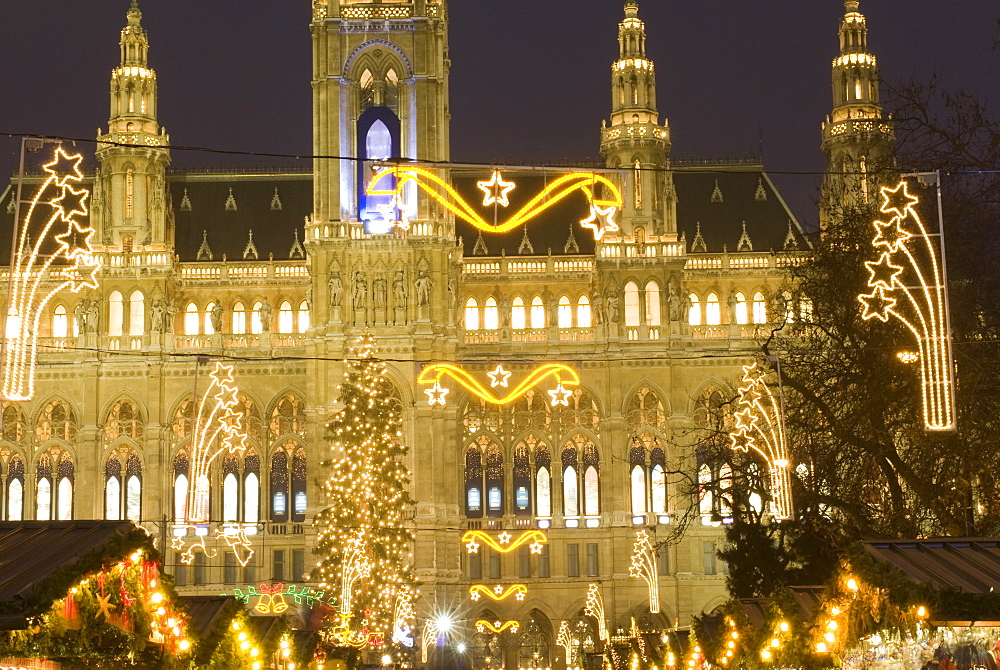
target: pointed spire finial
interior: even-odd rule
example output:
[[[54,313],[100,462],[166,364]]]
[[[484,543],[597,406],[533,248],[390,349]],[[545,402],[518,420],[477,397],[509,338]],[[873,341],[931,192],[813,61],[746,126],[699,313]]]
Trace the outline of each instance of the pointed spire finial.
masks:
[[[857,12],[859,9],[859,0],[845,0],[845,12]]]
[[[637,0],[628,0],[625,4],[625,9],[626,17],[631,18],[636,18],[638,13],[639,6]]]

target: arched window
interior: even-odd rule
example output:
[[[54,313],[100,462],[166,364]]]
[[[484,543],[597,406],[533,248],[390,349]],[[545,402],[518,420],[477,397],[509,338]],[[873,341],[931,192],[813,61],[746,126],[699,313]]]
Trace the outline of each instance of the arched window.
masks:
[[[512,302],[511,323],[512,330],[522,330],[526,328],[526,312],[524,302],[521,297],[515,297]]]
[[[283,396],[274,406],[271,412],[268,429],[272,439],[287,434],[305,437],[306,433],[305,407],[301,399],[294,394],[288,393]]]
[[[233,335],[245,334],[247,325],[246,320],[246,310],[244,304],[241,302],[237,302],[233,307],[231,319],[231,331]]]
[[[10,521],[23,521],[25,468],[21,457],[15,454],[10,459],[8,465],[6,519]]]
[[[551,494],[551,456],[548,448],[543,445],[536,450],[535,459],[535,474],[536,516],[543,517],[548,517],[552,516]]]
[[[174,458],[174,484],[173,488],[174,506],[174,518],[176,523],[185,523],[187,518],[187,503],[189,484],[189,459],[186,453],[182,451]]]
[[[299,306],[298,311],[298,333],[303,334],[307,332],[310,326],[310,308],[307,301],[302,301]]]
[[[570,300],[568,296],[563,295],[559,298],[558,305],[558,328],[573,328],[573,309]]]
[[[261,311],[263,306],[262,302],[257,301],[252,305],[251,318],[251,334],[261,334],[263,331],[263,324]]]
[[[292,522],[304,522],[307,509],[307,461],[305,449],[299,447],[295,452],[292,459],[291,485],[292,503]]]
[[[796,320],[796,307],[795,302],[791,293],[787,291],[781,293],[781,298],[785,314],[785,320],[789,323],[794,323]]]
[[[136,523],[141,522],[142,477],[142,468],[140,459],[136,453],[131,453],[126,464],[126,483],[125,504],[126,518]]]
[[[713,474],[708,464],[703,463],[699,467],[698,478],[699,511],[702,516],[712,516],[714,507],[712,489],[713,481]]]
[[[223,508],[222,519],[224,523],[230,523],[238,521],[239,507],[239,484],[238,461],[235,454],[229,453],[222,462],[223,480],[222,490]]]
[[[57,520],[72,520],[73,516],[74,502],[74,464],[69,454],[64,453],[60,461],[57,476],[58,483],[57,488],[56,506]]]
[[[660,287],[656,281],[651,280],[646,284],[645,291],[645,314],[647,326],[661,326],[660,293]]]
[[[634,196],[634,208],[637,210],[641,210],[643,206],[642,201],[642,185],[641,164],[638,158],[634,160],[633,168]],[[637,96],[637,92],[635,89],[635,82],[633,79],[633,101]]]
[[[141,291],[136,290],[132,292],[129,298],[129,336],[140,336],[144,334],[145,330],[145,311],[144,296]]]
[[[639,326],[641,321],[640,303],[639,288],[635,282],[629,281],[625,286],[624,293],[625,315],[625,326]]]
[[[530,327],[533,329],[545,329],[545,307],[541,297],[540,296],[536,296],[532,299],[530,317]]]
[[[144,433],[144,420],[135,403],[130,398],[122,398],[114,404],[108,414],[104,427],[104,437],[106,444],[110,444],[122,436],[136,441],[141,439]]]
[[[270,479],[271,511],[271,520],[275,522],[288,522],[288,491],[289,479],[287,454],[284,450],[279,448],[272,457]]]
[[[109,297],[108,335],[112,337],[120,337],[123,333],[123,320],[124,316],[123,295],[118,291],[113,291]]]
[[[805,297],[800,300],[799,304],[800,320],[805,323],[809,323],[812,319],[813,315],[813,304],[811,299]]]
[[[504,487],[504,468],[502,452],[499,445],[494,443],[490,445],[486,451],[485,468],[485,479],[487,495],[487,515],[491,517],[499,517],[503,515],[504,509],[503,493]]]
[[[584,295],[579,298],[577,309],[577,327],[582,328],[588,328],[592,327],[592,318],[591,305],[588,296]]]
[[[651,510],[653,514],[661,516],[667,514],[667,493],[664,451],[657,446],[651,452],[651,499],[652,503]]]
[[[243,512],[243,521],[247,524],[255,524],[259,521],[260,511],[260,458],[255,452],[251,452],[244,460],[244,489]]]
[[[766,300],[764,294],[758,291],[753,296],[752,310],[753,324],[767,324],[767,309]]]
[[[47,521],[52,520],[52,468],[50,458],[46,455],[41,456],[36,464],[36,511],[35,520]]]
[[[121,520],[121,478],[122,470],[121,463],[117,455],[112,453],[108,459],[105,469],[105,519],[112,520]]]
[[[633,438],[632,444],[629,455],[630,463],[631,507],[633,516],[641,516],[647,514],[647,502],[645,450],[638,439]]]
[[[584,479],[583,500],[584,514],[588,516],[595,516],[600,514],[599,459],[596,446],[592,443],[588,443],[584,449]]]
[[[499,329],[499,314],[496,300],[492,297],[488,297],[484,305],[483,322],[483,326],[485,330],[495,330]]]
[[[719,299],[717,294],[713,292],[708,294],[705,306],[705,321],[706,325],[721,325],[721,309]]]
[[[68,317],[66,307],[60,304],[56,306],[53,312],[52,325],[52,337],[57,338],[64,338],[68,337],[69,330],[68,325]]]
[[[291,304],[287,301],[283,301],[279,304],[278,323],[278,332],[282,334],[289,334],[294,332],[294,315]]]
[[[215,302],[209,302],[206,306],[202,319],[203,321],[203,327],[202,332],[207,335],[215,334],[215,330],[212,318],[212,313],[215,308]]]
[[[531,516],[531,491],[532,487],[528,447],[523,442],[516,445],[514,450],[512,476],[512,489],[514,508],[515,516]]]
[[[562,456],[563,470],[562,474],[563,492],[563,515],[569,517],[579,517],[578,479],[577,474],[577,453],[575,447],[568,446],[562,450]]]
[[[199,327],[200,315],[198,307],[195,303],[189,303],[186,308],[184,322],[184,334],[189,336],[199,334]]]
[[[469,297],[466,303],[465,310],[465,331],[474,331],[479,330],[480,324],[478,303],[476,299],[472,297]]]
[[[483,514],[482,495],[482,477],[483,473],[482,462],[482,453],[478,446],[473,445],[466,451],[465,468],[465,496],[466,516],[470,518],[481,518]]]
[[[702,323],[702,315],[700,299],[698,295],[692,292],[689,297],[690,306],[688,320],[690,326],[700,326]]]
[[[734,297],[735,313],[730,315],[730,319],[734,322],[741,325],[749,324],[749,313],[747,300],[745,295],[741,292],[737,292]]]
[[[74,442],[77,430],[75,414],[68,404],[60,399],[54,399],[47,403],[37,420],[35,430],[38,442],[43,443],[51,439],[58,439],[68,442]]]

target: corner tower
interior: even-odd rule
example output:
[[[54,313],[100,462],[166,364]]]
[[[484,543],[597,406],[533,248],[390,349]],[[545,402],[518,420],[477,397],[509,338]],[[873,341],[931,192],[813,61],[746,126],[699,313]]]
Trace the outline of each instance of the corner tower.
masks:
[[[642,226],[649,234],[676,234],[676,207],[672,176],[668,171],[669,166],[670,136],[668,124],[659,125],[656,98],[655,66],[646,56],[646,34],[644,22],[638,18],[638,2],[631,0],[625,4],[625,18],[619,25],[619,58],[612,64],[612,110],[610,125],[603,124],[601,152],[609,167],[629,170],[625,198],[626,204],[622,213],[623,233],[632,236],[634,228]]]
[[[98,132],[98,148],[96,153],[100,166],[95,183],[93,218],[97,233],[104,246],[130,250],[135,245],[164,249],[173,245],[173,236],[169,205],[166,198],[165,172],[170,162],[169,137],[157,121],[157,75],[148,65],[149,40],[141,22],[142,17],[137,0],[132,0],[120,41],[120,65],[112,71],[110,87],[110,111],[107,133]]]
[[[889,168],[893,165],[894,134],[891,122],[884,117],[879,101],[879,77],[876,59],[868,50],[868,34],[865,16],[859,12],[859,0],[846,0],[845,13],[840,25],[840,55],[832,61],[833,110],[822,126],[822,147],[828,158],[828,167],[824,187],[824,209],[827,213],[832,209],[867,203],[872,196],[874,184],[870,175]]]
[[[374,217],[377,203],[367,202],[362,190],[368,175],[365,160],[400,158],[440,161],[449,159],[448,60],[446,8],[444,0],[401,0],[390,4],[375,0],[314,0],[312,27],[314,63],[314,153],[321,156],[341,156],[360,160],[317,160],[315,164],[314,222],[318,225],[334,222],[358,222]],[[407,202],[405,213],[410,220],[431,219],[426,206]]]

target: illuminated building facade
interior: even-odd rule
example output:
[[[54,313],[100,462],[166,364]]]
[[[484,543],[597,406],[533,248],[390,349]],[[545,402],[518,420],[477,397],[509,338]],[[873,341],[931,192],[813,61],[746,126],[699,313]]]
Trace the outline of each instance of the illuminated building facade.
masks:
[[[191,445],[197,395],[208,387],[211,357],[229,356],[247,436],[245,452],[221,455],[212,465],[208,503],[213,523],[243,523],[255,553],[245,567],[232,552],[197,553],[189,566],[168,549],[181,593],[255,588],[262,581],[305,583],[326,450],[322,427],[335,409],[343,358],[352,339],[368,328],[389,364],[402,406],[411,472],[420,622],[444,605],[457,611],[478,667],[562,667],[564,650],[555,640],[563,627],[575,664],[598,637],[595,622],[583,616],[590,582],[601,582],[608,627],[662,627],[714,606],[724,597],[724,568],[714,555],[727,511],[717,499],[682,495],[670,470],[679,465],[703,482],[726,473],[699,458],[698,444],[723,399],[732,398],[760,333],[807,308],[782,287],[786,269],[810,244],[760,164],[670,161],[670,127],[656,107],[655,64],[645,56],[646,31],[636,2],[627,2],[611,73],[612,113],[599,132],[605,165],[591,167],[617,182],[625,204],[600,239],[578,223],[588,215],[586,200],[571,198],[507,234],[483,233],[408,183],[402,198],[364,193],[377,159],[449,160],[447,6],[432,0],[314,0],[312,20],[315,155],[356,157],[363,160],[316,160],[311,171],[170,172],[169,138],[158,120],[156,77],[147,60],[148,40],[134,2],[121,38],[122,61],[112,74],[108,131],[100,132],[91,218],[102,269],[99,290],[84,296],[61,295],[47,307],[34,400],[3,405],[0,510],[5,518],[128,518],[143,522],[168,546],[193,469]],[[540,365],[562,363],[580,377],[557,405],[545,383],[502,405],[452,384],[445,404],[430,404],[418,378],[425,365],[458,364],[485,388],[508,371],[511,389]],[[873,59],[868,65],[862,19],[834,68],[836,76],[861,76],[860,100],[838,99],[823,139],[833,162],[866,113],[878,116]],[[689,505],[700,517],[681,541],[658,551],[659,613],[648,613],[648,583],[628,575],[637,531],[646,527],[654,544]],[[472,529],[498,537],[540,529],[548,538],[537,548],[470,553],[460,538]],[[512,211],[567,171],[503,168]],[[438,171],[474,204],[493,169]],[[499,633],[472,625],[479,621],[519,622]],[[518,596],[472,600],[479,586]],[[7,226],[13,213],[10,188],[0,201]],[[857,25],[857,3],[849,2],[845,25]],[[490,214],[508,194],[499,187]],[[405,217],[408,230],[390,225]]]

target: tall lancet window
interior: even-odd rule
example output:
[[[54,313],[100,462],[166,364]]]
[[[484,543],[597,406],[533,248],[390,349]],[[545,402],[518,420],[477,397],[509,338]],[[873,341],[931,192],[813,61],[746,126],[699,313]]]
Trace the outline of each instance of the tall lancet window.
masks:
[[[637,210],[641,210],[643,206],[642,201],[643,197],[642,188],[642,180],[641,165],[639,159],[635,159],[633,172],[634,194],[634,208]]]
[[[385,234],[391,231],[391,222],[397,218],[397,211],[392,207],[394,198],[390,195],[367,195],[366,188],[375,175],[377,166],[373,161],[382,161],[400,155],[400,122],[393,109],[376,104],[364,110],[357,122],[357,142],[359,158],[358,177],[358,185],[359,219],[365,222],[365,231],[372,234]],[[379,190],[391,191],[395,186],[395,182],[391,176],[383,176],[376,185]],[[380,96],[376,94],[375,100],[379,101]]]

